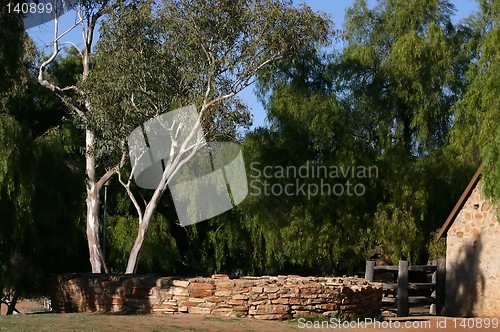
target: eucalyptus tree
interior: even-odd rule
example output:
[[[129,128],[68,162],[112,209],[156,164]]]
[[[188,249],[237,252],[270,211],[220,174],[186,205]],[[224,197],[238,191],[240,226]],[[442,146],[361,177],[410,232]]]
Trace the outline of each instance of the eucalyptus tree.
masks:
[[[264,70],[270,70],[281,61],[294,57],[306,47],[327,42],[330,34],[329,21],[306,6],[294,8],[291,1],[258,0],[254,1],[206,1],[168,0],[157,6],[148,2],[126,8],[114,14],[104,23],[95,60],[95,67],[85,84],[85,93],[96,110],[93,131],[98,133],[102,143],[99,147],[104,159],[120,163],[127,160],[128,152],[125,146],[131,130],[151,118],[168,112],[175,108],[191,104],[196,105],[197,114],[195,123],[188,129],[189,135],[180,141],[171,133],[172,147],[159,181],[152,195],[142,203],[132,184],[133,171],[128,174],[118,173],[120,182],[125,188],[136,209],[139,218],[138,233],[127,264],[126,273],[136,272],[137,263],[150,223],[159,202],[174,174],[210,140],[234,140],[238,127],[249,123],[248,109],[236,95],[251,84],[257,75]],[[168,132],[179,132],[180,124],[176,123]],[[201,141],[197,135],[201,127],[205,135]]]
[[[54,7],[53,13],[54,17],[53,21],[54,29],[51,44],[53,50],[49,57],[40,64],[38,71],[38,80],[40,84],[50,90],[66,104],[75,118],[83,124],[88,124],[88,118],[92,108],[90,101],[82,92],[76,84],[64,85],[59,83],[55,78],[48,75],[47,71],[54,63],[60,54],[62,47],[66,45],[74,49],[79,56],[81,69],[80,81],[85,81],[91,71],[91,58],[95,32],[99,19],[109,12],[117,9],[124,2],[108,0],[83,0],[76,2],[75,8],[76,17],[73,25],[64,31],[60,31],[60,16],[63,12],[61,8]],[[99,239],[99,220],[100,190],[106,181],[115,173],[118,166],[102,170],[97,168],[96,157],[93,152],[95,141],[95,133],[89,128],[85,128],[85,152],[86,188],[87,192],[86,203],[86,221],[86,230],[91,268],[93,273],[98,273],[102,271],[109,272],[103,256]],[[76,41],[63,41],[66,35],[74,29],[81,29],[83,46],[78,48]],[[55,3],[62,5],[63,1]]]

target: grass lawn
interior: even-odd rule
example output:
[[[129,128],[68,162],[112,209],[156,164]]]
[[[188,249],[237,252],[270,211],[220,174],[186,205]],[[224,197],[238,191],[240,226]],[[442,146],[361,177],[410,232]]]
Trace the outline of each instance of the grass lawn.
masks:
[[[263,321],[252,318],[224,318],[191,314],[157,315],[128,315],[85,313],[59,314],[46,313],[48,314],[32,314],[5,316],[0,315],[0,331],[90,331],[151,331],[164,332],[187,331],[236,331],[240,332],[261,331],[269,332],[294,331],[316,331],[321,330],[310,326],[304,330],[304,325],[300,328],[297,320],[283,321]],[[450,332],[455,331],[494,332],[499,331],[498,327],[478,328],[461,327],[461,322],[469,323],[473,321],[483,323],[490,318],[461,319],[438,317],[415,316],[404,318],[394,318],[391,328],[369,325],[348,328],[326,327],[328,331],[371,332]],[[438,323],[443,323],[444,319],[447,324],[443,325]],[[497,322],[499,318],[492,318]],[[394,324],[400,324],[397,328]]]
[[[283,331],[298,330],[296,321],[262,321],[251,318],[225,318],[197,315],[125,315],[86,313],[56,314],[48,313],[46,314],[28,314],[24,315],[0,316],[0,331],[97,331],[155,331],[159,332],[190,331],[269,331]]]

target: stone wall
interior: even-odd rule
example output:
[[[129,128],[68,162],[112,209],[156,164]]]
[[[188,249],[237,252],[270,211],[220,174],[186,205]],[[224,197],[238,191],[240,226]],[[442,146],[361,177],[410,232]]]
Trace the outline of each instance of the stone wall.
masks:
[[[500,316],[500,228],[495,209],[482,193],[482,183],[481,180],[473,190],[447,233],[447,251],[446,264],[447,274],[446,303],[444,314],[456,316]]]
[[[261,319],[285,319],[297,316],[319,315],[378,316],[382,302],[382,285],[378,283],[371,283],[359,278],[322,278],[291,276],[265,277],[245,277],[238,279],[229,279],[227,275],[214,275],[210,278],[176,278],[156,276],[69,274],[58,276],[52,299],[52,309],[57,312],[77,312],[88,311],[138,313],[184,313],[207,314],[222,316],[249,316]]]

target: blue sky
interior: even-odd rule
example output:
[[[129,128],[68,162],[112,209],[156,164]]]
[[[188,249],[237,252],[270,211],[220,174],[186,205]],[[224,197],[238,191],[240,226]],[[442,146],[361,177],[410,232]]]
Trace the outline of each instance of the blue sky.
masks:
[[[327,13],[331,16],[336,29],[341,29],[343,26],[345,10],[354,3],[354,0],[311,0],[301,1],[293,0],[297,4],[304,2],[314,10]],[[265,123],[265,111],[254,95],[253,87],[251,86],[240,93],[240,97],[249,105],[252,111],[253,119],[253,127],[263,126]],[[50,22],[43,25],[32,28],[28,30],[29,34],[40,48],[44,48],[52,40],[53,34],[53,23]],[[466,17],[473,12],[477,11],[478,7],[476,0],[452,0],[451,2],[455,5],[456,9],[454,20],[458,21]],[[62,17],[61,21],[60,32],[62,32],[69,28],[75,21],[76,15],[72,12],[68,12]],[[77,28],[62,39],[62,41],[71,41],[80,46],[82,45],[81,29]],[[377,0],[368,0],[369,5],[372,6],[376,4]],[[51,53],[50,46],[44,49],[46,53]]]

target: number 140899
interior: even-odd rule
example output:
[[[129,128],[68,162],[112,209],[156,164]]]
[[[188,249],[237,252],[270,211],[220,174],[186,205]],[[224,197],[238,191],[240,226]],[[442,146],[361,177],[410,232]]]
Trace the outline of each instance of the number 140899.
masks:
[[[42,2],[38,3],[33,2],[31,3],[24,2],[22,3],[10,3],[6,5],[9,13],[24,14],[39,14],[48,13],[48,14],[52,13],[54,9],[52,3],[48,2],[47,4]]]

